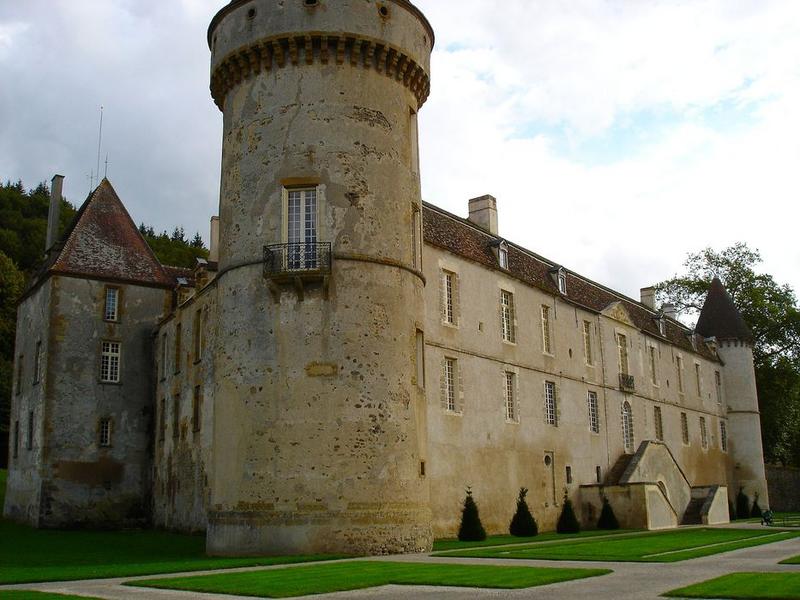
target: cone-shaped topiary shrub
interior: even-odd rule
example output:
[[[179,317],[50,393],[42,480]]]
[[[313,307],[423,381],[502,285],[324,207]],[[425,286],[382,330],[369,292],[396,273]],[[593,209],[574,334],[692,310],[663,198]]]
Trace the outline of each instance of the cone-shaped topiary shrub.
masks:
[[[762,515],[762,511],[758,503],[758,494],[756,491],[754,499],[750,513],[750,517],[756,518],[754,517],[760,518]]]
[[[511,521],[509,529],[511,535],[518,536],[536,536],[538,533],[538,527],[535,519],[531,513],[525,499],[528,490],[524,487],[520,489],[517,501],[516,511]]]
[[[458,535],[459,541],[482,541],[486,539],[486,533],[481,523],[477,506],[473,498],[471,489],[468,487],[466,491],[466,496],[462,512],[462,517]]]
[[[743,488],[740,488],[736,498],[736,519],[746,519],[750,513],[750,505],[748,497],[744,494]]]
[[[603,504],[597,525],[597,529],[608,530],[615,530],[621,528],[607,497],[603,496]]]
[[[580,530],[580,526],[577,519],[571,502],[565,493],[562,511],[558,520],[556,529],[558,533],[578,533]]]

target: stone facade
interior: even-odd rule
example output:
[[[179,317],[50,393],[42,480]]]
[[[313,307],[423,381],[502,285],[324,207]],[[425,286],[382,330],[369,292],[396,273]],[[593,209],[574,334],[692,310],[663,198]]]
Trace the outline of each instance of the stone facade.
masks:
[[[427,97],[433,32],[423,15],[406,0],[295,1],[235,0],[220,11],[209,28],[212,97],[223,112],[223,150],[219,221],[212,220],[212,255],[189,274],[138,258],[150,266],[134,273],[124,264],[104,276],[90,258],[70,279],[56,276],[58,260],[20,306],[20,331],[42,331],[47,365],[46,392],[31,388],[14,397],[14,420],[34,412],[33,449],[13,452],[6,514],[38,525],[48,510],[69,521],[79,510],[92,525],[124,520],[134,506],[147,506],[155,526],[184,531],[206,531],[210,554],[327,552],[386,553],[429,549],[433,536],[455,535],[466,486],[472,487],[488,532],[506,532],[520,486],[529,488],[528,502],[542,529],[553,529],[566,494],[586,526],[593,526],[605,494],[625,526],[654,528],[727,521],[727,492],[741,486],[767,504],[752,361],[746,331],[724,326],[738,314],[721,288],[713,287],[696,332],[653,305],[651,289],[635,302],[502,238],[497,230],[497,202],[490,195],[470,200],[468,220],[421,202],[416,115]],[[122,384],[110,388],[96,381],[98,342],[111,336],[124,343]],[[105,284],[125,279],[126,319],[111,326],[98,317]],[[111,449],[97,447],[97,421],[108,414],[120,439]],[[34,336],[21,335],[17,355],[31,356]],[[88,246],[99,252],[116,241],[108,237]]]

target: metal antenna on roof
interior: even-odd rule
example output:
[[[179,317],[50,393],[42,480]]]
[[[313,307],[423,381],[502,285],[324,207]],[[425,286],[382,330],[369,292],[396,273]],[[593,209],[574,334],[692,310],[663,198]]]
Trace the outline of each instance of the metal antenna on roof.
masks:
[[[104,179],[105,178],[107,178],[108,164],[109,164],[108,159],[108,154],[106,154],[105,163]]]
[[[100,160],[102,137],[103,115],[103,107],[101,104],[100,109],[100,117],[99,128],[98,145],[97,156],[96,173],[99,180],[99,172]]]
[[[94,175],[90,170],[90,174],[85,175],[89,181],[89,189],[88,194],[91,194],[94,188],[93,187],[93,183]]]

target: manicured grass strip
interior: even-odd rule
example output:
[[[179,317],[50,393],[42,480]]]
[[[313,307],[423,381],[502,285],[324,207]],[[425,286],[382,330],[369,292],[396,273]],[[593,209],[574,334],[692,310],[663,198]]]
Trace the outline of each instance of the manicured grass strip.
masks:
[[[435,540],[433,546],[433,551],[438,552],[462,549],[491,546],[499,546],[516,544],[541,542],[579,538],[616,535],[630,533],[638,531],[639,530],[617,530],[613,531],[603,530],[588,530],[575,534],[561,534],[554,532],[546,532],[533,537],[518,537],[510,535],[502,535],[488,536],[486,540],[475,542],[463,542],[457,539],[451,538]]]
[[[125,585],[200,592],[277,598],[355,590],[392,584],[401,585],[454,586],[459,587],[518,589],[607,574],[610,570],[598,569],[564,569],[423,563],[406,563],[354,561],[302,567],[225,574],[130,582]]]
[[[560,560],[642,562],[675,562],[798,537],[800,533],[769,530],[701,529],[689,529],[669,532],[658,532],[608,539],[573,539],[560,544],[533,544],[522,547],[466,550],[446,554],[451,557],[464,557]]]
[[[0,591],[0,600],[100,600],[100,599],[84,596],[67,595],[43,592],[19,590],[9,590],[7,591]]]
[[[779,564],[800,564],[800,555],[798,556],[792,557],[784,560]]]
[[[765,573],[734,573],[683,588],[670,591],[665,596],[686,598],[741,599],[747,599],[800,600],[800,573]]]

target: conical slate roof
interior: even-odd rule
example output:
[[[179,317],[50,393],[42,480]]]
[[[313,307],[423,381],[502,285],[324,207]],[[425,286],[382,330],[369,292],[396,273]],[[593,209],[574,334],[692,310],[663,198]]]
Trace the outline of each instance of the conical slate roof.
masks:
[[[174,279],[167,274],[144,239],[107,178],[103,180],[79,210],[63,241],[63,245],[49,268],[51,272],[89,277],[113,279],[166,287],[174,284]]]
[[[715,277],[712,282],[695,329],[696,332],[706,338],[715,337],[720,340],[731,339],[747,341],[752,340],[752,333],[719,278]]]

